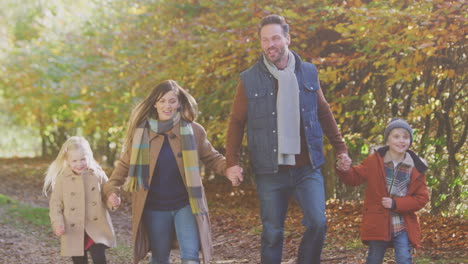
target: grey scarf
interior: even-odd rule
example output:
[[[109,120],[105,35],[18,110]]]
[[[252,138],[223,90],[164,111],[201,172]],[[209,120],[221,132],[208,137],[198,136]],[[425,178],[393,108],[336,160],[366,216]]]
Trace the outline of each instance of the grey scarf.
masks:
[[[276,66],[264,57],[264,63],[269,71],[278,81],[277,106],[278,148],[278,164],[283,165],[295,165],[295,154],[300,154],[300,133],[299,88],[295,72],[295,59],[293,54],[289,50],[289,55],[287,67],[283,70],[278,70]]]

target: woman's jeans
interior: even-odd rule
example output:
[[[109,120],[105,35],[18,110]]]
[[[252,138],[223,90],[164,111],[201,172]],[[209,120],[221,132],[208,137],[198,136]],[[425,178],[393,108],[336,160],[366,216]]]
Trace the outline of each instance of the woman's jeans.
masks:
[[[368,255],[367,259],[366,264],[382,264],[383,260],[386,249],[393,243],[395,251],[395,259],[398,264],[411,264],[412,262],[411,249],[409,239],[406,231],[402,231],[396,236],[392,237],[392,241],[369,241],[369,246]]]
[[[181,209],[172,211],[163,211],[149,210],[145,209],[143,215],[143,221],[149,233],[150,245],[152,253],[152,264],[169,264],[169,259],[170,255],[173,230],[175,229],[178,242],[180,249],[180,253],[182,260],[186,262],[190,260],[194,263],[199,263],[199,252],[200,246],[198,233],[198,229],[195,218],[191,210],[190,204]]]
[[[290,199],[293,194],[303,213],[303,219],[302,223],[306,228],[298,252],[298,264],[319,264],[326,233],[325,198],[323,177],[319,168],[314,170],[310,165],[301,167],[281,168],[278,173],[270,174],[262,174],[256,175],[256,180],[258,196],[260,201],[261,216],[263,228],[261,246],[261,264],[281,264],[284,234],[284,224],[287,213],[288,205]]]

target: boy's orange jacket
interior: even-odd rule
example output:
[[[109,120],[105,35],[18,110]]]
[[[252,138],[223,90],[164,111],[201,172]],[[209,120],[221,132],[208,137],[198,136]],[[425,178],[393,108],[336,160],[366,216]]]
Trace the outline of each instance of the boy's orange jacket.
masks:
[[[384,147],[379,149],[374,153],[367,157],[360,165],[354,166],[346,172],[335,170],[345,184],[355,186],[359,185],[365,182],[367,183],[363,208],[363,220],[361,226],[361,239],[367,245],[366,241],[374,240],[391,241],[391,215],[390,210],[383,207],[381,202],[383,197],[389,197],[384,166],[384,157],[389,147]],[[425,174],[428,167],[414,152],[408,150],[407,152],[411,157],[414,163],[407,194],[405,197],[393,197],[396,204],[394,211],[403,216],[407,233],[411,244],[415,247],[420,247],[421,235],[419,220],[415,212],[423,208],[429,200],[429,194]]]

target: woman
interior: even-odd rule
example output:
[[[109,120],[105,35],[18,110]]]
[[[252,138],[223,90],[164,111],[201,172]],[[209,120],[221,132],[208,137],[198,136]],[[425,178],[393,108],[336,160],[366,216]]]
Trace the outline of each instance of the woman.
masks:
[[[182,262],[187,264],[200,263],[198,253],[201,248],[204,262],[208,263],[212,254],[211,229],[206,200],[198,165],[200,161],[209,168],[220,174],[224,174],[225,166],[225,158],[212,147],[202,126],[194,121],[197,115],[197,104],[193,97],[173,80],[168,80],[157,85],[145,99],[133,109],[129,122],[129,127],[124,143],[124,151],[104,189],[105,198],[116,207],[120,205],[119,191],[121,186],[132,194],[132,205],[134,256],[134,263],[138,263],[151,249],[152,255],[152,263],[164,264],[169,263],[169,259],[174,230],[179,244]]]

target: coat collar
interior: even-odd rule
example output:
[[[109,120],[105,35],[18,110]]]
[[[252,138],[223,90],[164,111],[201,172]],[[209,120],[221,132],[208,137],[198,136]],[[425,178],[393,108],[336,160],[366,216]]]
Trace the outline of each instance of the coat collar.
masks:
[[[407,150],[407,154],[405,158],[405,161],[407,158],[411,158],[414,164],[414,166],[420,173],[424,173],[427,171],[428,167],[426,162],[415,153],[411,150]],[[386,153],[389,149],[389,147],[387,146],[385,146],[378,149],[377,150],[378,155],[380,155],[380,157],[384,158]]]
[[[179,139],[181,139],[180,130],[180,122],[179,122],[170,130],[166,133],[170,139],[176,137]],[[150,132],[150,141],[151,141],[159,136],[161,135],[155,132],[150,129],[149,128]]]
[[[406,165],[410,167],[414,167],[414,162],[410,155],[407,153],[406,152],[404,158],[401,162],[401,163]],[[392,162],[392,159],[390,154],[389,151],[387,151],[384,156],[383,159],[384,159],[384,163]]]
[[[65,175],[65,177],[80,176],[80,175],[75,174],[71,169],[68,165],[64,171],[63,175]],[[85,175],[93,173],[95,171],[91,168],[88,169],[88,170],[83,173],[83,175]]]

